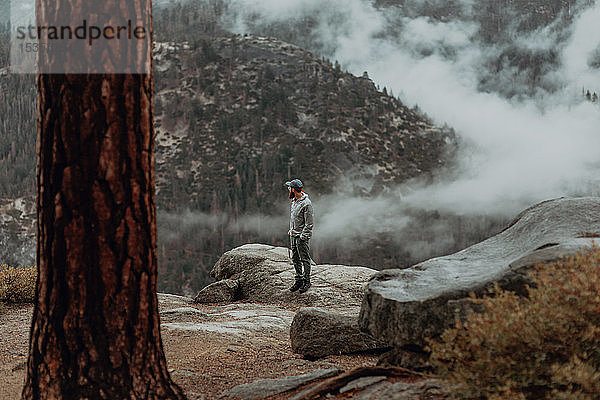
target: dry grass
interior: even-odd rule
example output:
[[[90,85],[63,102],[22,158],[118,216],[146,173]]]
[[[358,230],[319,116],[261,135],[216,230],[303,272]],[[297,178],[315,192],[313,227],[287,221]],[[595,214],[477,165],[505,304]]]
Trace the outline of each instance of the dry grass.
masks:
[[[431,341],[431,361],[441,375],[459,387],[456,397],[474,399],[568,399],[588,400],[597,399],[600,388],[600,248],[595,247],[576,256],[547,265],[537,265],[531,273],[536,287],[528,288],[528,298],[522,298],[497,286],[487,298],[472,300],[483,305],[485,313],[473,314],[462,324],[457,321],[456,328],[447,330],[443,335],[440,342]]]
[[[35,266],[27,267],[13,267],[3,264],[0,267],[0,302],[11,303],[28,303],[34,301],[35,296],[37,273],[37,269]]]

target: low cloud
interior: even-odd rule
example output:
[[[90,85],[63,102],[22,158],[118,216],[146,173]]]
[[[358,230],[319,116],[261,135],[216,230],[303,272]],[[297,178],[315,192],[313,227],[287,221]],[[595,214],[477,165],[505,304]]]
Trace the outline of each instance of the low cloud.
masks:
[[[440,171],[438,179],[426,184],[417,180],[405,183],[380,196],[367,199],[340,193],[313,199],[316,214],[315,245],[350,247],[381,237],[391,238],[392,244],[418,258],[430,256],[472,239],[463,231],[494,232],[499,221],[507,221],[523,209],[539,201],[569,195],[599,195],[600,157],[600,108],[582,98],[582,88],[600,90],[600,24],[600,4],[574,8],[572,19],[561,16],[547,25],[529,31],[517,30],[520,20],[515,19],[496,44],[481,40],[481,26],[476,16],[480,4],[471,0],[456,1],[456,17],[433,19],[421,1],[406,0],[401,7],[378,9],[364,0],[230,0],[221,24],[240,34],[269,32],[288,29],[307,47],[341,63],[342,67],[359,76],[366,70],[377,85],[390,89],[409,107],[416,104],[439,125],[446,123],[454,128],[462,146],[453,171]],[[287,212],[282,210],[279,217],[253,215],[226,222],[227,229],[279,234],[287,229]],[[219,223],[210,215],[194,214],[183,217],[188,225],[209,227]],[[512,52],[525,59],[522,63],[510,62],[506,55]],[[429,9],[447,7],[446,1],[427,2]]]
[[[599,70],[588,63],[600,45],[600,4],[584,9],[567,25],[556,22],[528,33],[511,32],[506,36],[515,38],[513,43],[483,44],[476,36],[480,28],[476,20],[468,18],[473,6],[472,2],[461,2],[463,13],[461,18],[442,22],[423,15],[410,15],[418,5],[408,2],[405,9],[377,10],[368,2],[357,0],[250,1],[238,0],[230,2],[237,13],[226,16],[241,34],[271,23],[290,23],[303,17],[314,17],[317,22],[311,33],[319,47],[332,50],[329,55],[357,75],[366,70],[375,83],[390,88],[408,105],[416,104],[439,124],[451,125],[465,144],[459,156],[459,176],[454,180],[421,187],[401,200],[407,205],[446,210],[462,214],[467,213],[503,212],[508,215],[531,204],[548,198],[579,194],[596,194],[599,172],[600,146],[597,128],[600,122],[600,113],[597,105],[582,101],[581,88],[600,84]],[[559,53],[559,66],[547,65],[537,87],[530,91],[532,95],[507,98],[499,91],[503,88],[524,84],[524,70],[505,68],[495,76],[498,91],[481,89],[481,77],[490,74],[488,63],[510,46],[530,51],[546,51],[553,49]],[[382,209],[380,200],[374,199],[372,210]],[[245,24],[252,14],[253,26]],[[390,35],[392,25],[398,32]]]

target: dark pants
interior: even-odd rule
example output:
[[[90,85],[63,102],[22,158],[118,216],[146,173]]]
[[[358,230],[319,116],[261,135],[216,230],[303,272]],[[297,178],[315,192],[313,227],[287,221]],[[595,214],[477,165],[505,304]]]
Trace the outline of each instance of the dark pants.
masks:
[[[295,269],[296,273],[295,277],[297,281],[303,280],[310,281],[311,264],[310,261],[311,261],[309,253],[309,240],[301,240],[299,237],[291,236],[292,259]]]

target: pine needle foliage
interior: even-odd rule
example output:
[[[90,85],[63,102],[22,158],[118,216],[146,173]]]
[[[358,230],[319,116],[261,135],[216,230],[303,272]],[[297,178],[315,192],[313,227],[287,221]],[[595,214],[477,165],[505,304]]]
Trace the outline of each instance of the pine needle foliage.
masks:
[[[464,399],[523,399],[590,400],[600,398],[600,248],[595,245],[580,254],[548,264],[535,266],[531,272],[533,283],[528,289],[528,297],[520,297],[495,285],[489,295],[479,299],[471,295],[472,301],[482,305],[483,313],[471,313],[465,322],[456,321],[455,328],[446,330],[438,341],[430,340],[431,363],[437,372],[457,387],[456,397]]]
[[[31,267],[13,267],[3,263],[0,267],[0,302],[11,303],[26,303],[34,301],[35,296],[37,273],[37,269],[35,266]]]

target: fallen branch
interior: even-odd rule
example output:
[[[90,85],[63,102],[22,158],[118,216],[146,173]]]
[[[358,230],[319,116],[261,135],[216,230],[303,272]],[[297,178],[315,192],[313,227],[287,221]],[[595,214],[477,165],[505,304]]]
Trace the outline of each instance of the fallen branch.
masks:
[[[325,380],[308,388],[294,396],[291,400],[311,400],[319,398],[325,394],[337,392],[348,383],[361,377],[376,376],[385,376],[389,378],[394,377],[405,378],[417,376],[427,378],[432,376],[400,367],[383,367],[375,366],[373,367],[360,367],[337,376]]]

